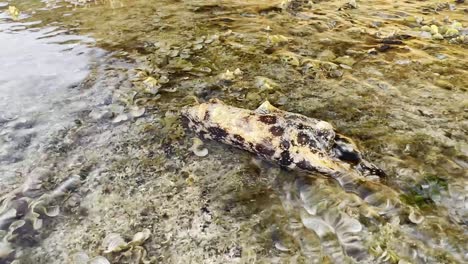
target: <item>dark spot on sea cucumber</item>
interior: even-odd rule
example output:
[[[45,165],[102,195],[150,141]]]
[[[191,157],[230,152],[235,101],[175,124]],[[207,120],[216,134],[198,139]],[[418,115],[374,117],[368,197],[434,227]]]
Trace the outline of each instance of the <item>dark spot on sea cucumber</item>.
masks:
[[[298,130],[314,131],[314,129],[310,126],[306,125],[302,123],[297,123],[295,124]]]
[[[317,131],[317,136],[325,140],[328,140],[329,139],[331,135],[329,130],[321,130]]]
[[[367,166],[364,162],[361,162],[357,165],[360,167],[359,170],[362,171],[370,173],[371,175],[375,175],[380,177],[381,178],[386,178],[387,176],[385,172],[381,169],[374,166],[376,165]]]
[[[239,147],[243,147],[245,143],[245,139],[242,136],[235,134],[233,136],[232,144]]]
[[[269,129],[269,131],[270,131],[272,135],[277,136],[282,136],[284,132],[284,128],[283,128],[279,126],[274,126]]]
[[[227,131],[222,128],[218,127],[209,127],[208,130],[213,139],[216,140],[224,139],[228,134]]]
[[[289,166],[292,162],[292,157],[291,159],[290,155],[288,151],[283,151],[280,155],[279,164],[282,166]]]
[[[252,151],[254,150],[254,146],[253,143],[249,142],[248,141],[248,145]]]
[[[195,127],[203,127],[202,123],[196,120],[188,119],[190,120],[190,124],[191,126],[193,125]]]
[[[204,116],[204,120],[207,121],[210,117],[210,113],[207,111],[206,111]]]
[[[378,168],[374,168],[370,170],[373,175],[376,175],[380,177],[381,178],[386,178],[387,176],[386,174],[382,169]]]
[[[299,132],[297,137],[297,141],[299,145],[304,146],[308,144],[310,140],[310,137],[306,134],[302,132]]]
[[[319,151],[318,150],[314,145],[313,147],[309,147],[309,149],[311,152],[311,153],[315,154]]]
[[[256,144],[255,147],[255,149],[258,153],[267,157],[270,157],[274,155],[275,151],[275,150],[263,144]]]
[[[317,145],[317,143],[315,139],[313,138],[312,137],[309,141],[309,146],[311,147],[311,151],[313,152],[316,151]]]
[[[200,137],[203,139],[209,139],[207,134],[206,131],[200,131],[196,132],[199,136]]]
[[[310,162],[306,160],[302,160],[296,164],[298,168],[309,171],[316,171],[316,169],[312,166]]]
[[[286,150],[288,150],[290,146],[290,143],[288,141],[284,140],[283,139],[280,143],[280,145],[281,149]]]
[[[181,118],[181,123],[183,127],[188,128],[189,128],[190,120],[189,118],[184,115],[182,115]]]
[[[241,119],[245,122],[249,123],[251,121],[253,114],[250,113],[249,115],[241,117],[243,118]]]
[[[263,115],[259,117],[259,121],[260,121],[266,124],[274,124],[278,121],[277,120],[276,116],[270,115]]]
[[[241,136],[236,134],[232,136],[234,137],[234,139],[239,142],[245,142],[245,139]]]

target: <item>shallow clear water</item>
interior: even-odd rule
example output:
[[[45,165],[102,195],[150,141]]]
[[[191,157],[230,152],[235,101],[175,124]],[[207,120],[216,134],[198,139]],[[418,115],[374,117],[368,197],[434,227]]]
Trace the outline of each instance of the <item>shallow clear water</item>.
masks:
[[[150,1],[146,0],[82,1],[30,1],[0,2],[0,238],[0,263],[96,263],[106,260],[115,263],[461,263],[467,262],[467,226],[468,209],[467,158],[468,4],[436,1],[356,1]],[[340,132],[354,139],[369,159],[383,169],[388,175],[380,192],[363,199],[346,192],[335,182],[325,177],[280,169],[274,165],[257,160],[249,153],[214,142],[204,142],[209,156],[199,158],[191,150],[193,134],[182,129],[178,116],[181,107],[215,97],[238,107],[253,109],[266,99],[281,109],[329,121]],[[8,10],[14,5],[20,13]]]

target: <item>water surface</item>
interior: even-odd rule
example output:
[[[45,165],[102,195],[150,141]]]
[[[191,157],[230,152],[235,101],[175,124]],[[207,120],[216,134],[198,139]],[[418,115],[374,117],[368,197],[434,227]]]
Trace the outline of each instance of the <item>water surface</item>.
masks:
[[[48,263],[108,261],[112,263],[342,263],[462,263],[467,261],[467,127],[466,108],[468,100],[467,4],[432,1],[374,1],[370,4],[358,1],[138,1],[115,0],[111,1],[12,1],[1,5],[0,46],[0,124],[1,230],[0,258],[8,263],[16,259],[21,262]],[[328,121],[360,145],[368,159],[380,166],[389,175],[384,183],[396,192],[405,209],[401,211],[383,191],[364,200],[346,192],[329,179],[281,169],[252,159],[251,154],[213,142],[205,142],[210,155],[197,158],[190,149],[193,134],[182,130],[177,114],[182,106],[217,97],[234,106],[253,109],[266,99],[282,109]],[[7,9],[14,4],[21,13],[13,19]],[[136,232],[141,240],[129,244]]]

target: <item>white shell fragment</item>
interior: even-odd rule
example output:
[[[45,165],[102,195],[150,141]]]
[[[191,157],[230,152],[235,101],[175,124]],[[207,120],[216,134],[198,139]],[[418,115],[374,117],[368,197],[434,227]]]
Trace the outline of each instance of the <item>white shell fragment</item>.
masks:
[[[110,263],[105,257],[99,256],[94,258],[89,261],[89,264],[110,264]]]
[[[129,242],[129,245],[136,246],[138,246],[142,244],[150,237],[151,233],[152,232],[148,229],[144,229],[143,231],[136,233],[133,237],[133,238],[131,242]]]
[[[42,228],[43,224],[43,220],[38,218],[34,218],[33,221],[33,226],[34,230],[40,230],[38,229]]]
[[[12,220],[11,219],[16,217],[17,211],[15,208],[11,208],[6,211],[7,212],[2,212],[2,214],[0,214],[0,226],[5,225],[3,224],[7,222]]]
[[[103,241],[102,247],[105,248],[104,253],[112,253],[125,251],[124,252],[126,255],[135,253],[135,251],[141,251],[145,251],[145,249],[139,245],[142,245],[150,236],[152,232],[148,229],[143,229],[142,231],[135,234],[132,240],[128,243],[124,240],[120,234],[116,233],[111,233],[106,236]],[[140,255],[144,253],[140,252]],[[135,262],[138,263],[140,262]]]
[[[116,233],[109,233],[104,239],[102,245],[105,249],[104,253],[118,252],[128,247],[128,245],[121,236],[120,234]]]
[[[208,149],[201,147],[203,146],[203,142],[198,138],[193,138],[193,144],[190,148],[189,150],[191,150],[196,156],[200,157],[204,157],[208,155]]]
[[[144,107],[133,107],[131,108],[130,109],[129,113],[132,117],[137,118],[143,116],[145,114],[146,110]]]
[[[123,114],[120,114],[113,119],[112,122],[116,124],[119,123],[123,122],[128,120],[129,118],[127,114],[121,113]]]
[[[280,242],[276,242],[274,245],[276,249],[278,249],[280,251],[287,252],[291,250],[289,249],[284,245]]]
[[[408,217],[408,218],[412,223],[419,224],[423,222],[424,220],[424,216],[417,212],[413,209],[411,209],[410,213]]]
[[[304,217],[302,220],[303,225],[307,228],[314,231],[319,237],[322,237],[329,233],[333,234],[335,232],[334,231],[333,227],[320,218],[315,216],[310,216],[308,217]]]
[[[26,221],[24,220],[17,220],[10,224],[9,229],[11,233],[15,231],[17,229],[25,225],[26,223]]]
[[[0,241],[0,259],[8,256],[13,250],[10,245],[9,243]]]
[[[74,264],[88,264],[89,262],[89,256],[84,252],[77,252],[71,256],[72,262]]]
[[[46,208],[44,212],[45,214],[46,215],[50,217],[55,217],[59,215],[60,211],[60,207],[58,206],[52,206],[47,208]]]

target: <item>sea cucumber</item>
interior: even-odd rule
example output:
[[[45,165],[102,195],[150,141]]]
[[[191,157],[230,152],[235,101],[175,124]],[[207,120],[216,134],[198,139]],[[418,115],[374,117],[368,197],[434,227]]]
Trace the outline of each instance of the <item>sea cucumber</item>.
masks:
[[[381,169],[364,159],[362,154],[352,140],[336,132],[330,123],[302,115],[281,110],[273,106],[267,101],[262,104],[255,110],[248,110],[227,105],[216,99],[207,103],[203,103],[193,106],[184,107],[181,112],[183,121],[186,127],[193,131],[203,139],[209,139],[224,143],[250,152],[264,159],[289,169],[298,169],[321,174],[331,177],[338,181],[346,190],[358,193],[363,198],[368,195],[368,188],[363,188],[362,182],[375,182],[380,180],[385,174]]]

